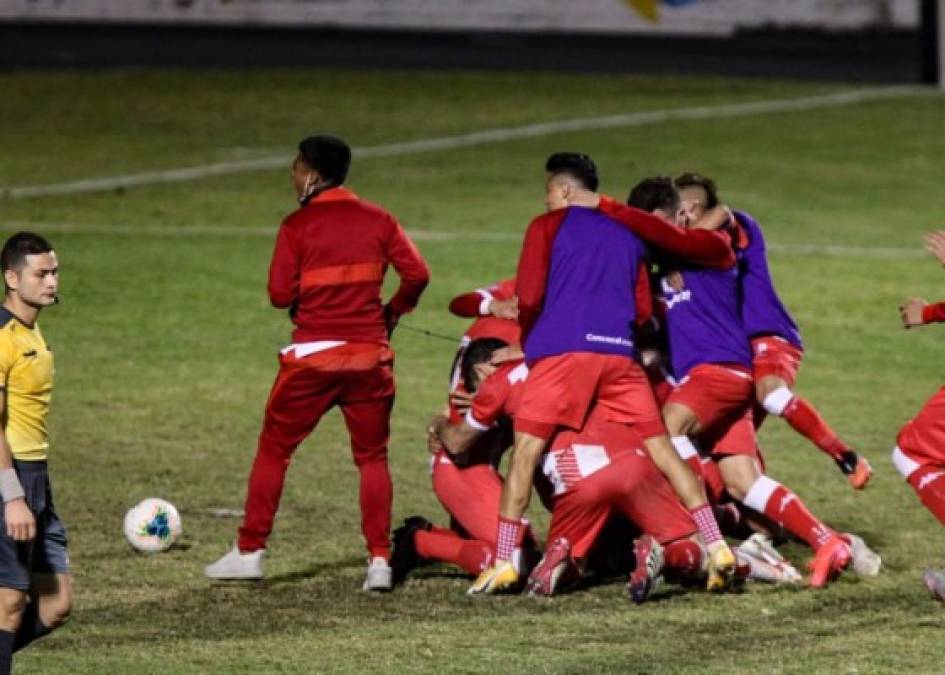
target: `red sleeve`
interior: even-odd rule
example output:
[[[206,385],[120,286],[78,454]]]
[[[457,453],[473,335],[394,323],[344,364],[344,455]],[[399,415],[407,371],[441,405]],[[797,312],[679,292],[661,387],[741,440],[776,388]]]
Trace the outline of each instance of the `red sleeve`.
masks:
[[[300,279],[300,253],[297,248],[293,231],[287,223],[283,222],[278,233],[269,271],[268,292],[272,304],[276,307],[282,308],[292,306],[298,299]]]
[[[466,318],[475,318],[480,316],[480,310],[481,304],[484,298],[478,291],[462,294],[453,298],[449,305],[449,311],[456,316]]]
[[[416,247],[403,230],[399,223],[392,219],[393,229],[387,245],[387,255],[399,276],[401,282],[399,288],[388,303],[393,313],[398,316],[408,313],[416,306],[423,291],[429,282],[430,278],[430,269]]]
[[[466,293],[454,297],[449,306],[449,311],[454,315],[465,318],[474,318],[487,315],[482,313],[482,303],[486,298],[502,300],[509,300],[515,294],[515,279],[505,279],[489,287]]]
[[[649,278],[649,270],[647,262],[641,262],[638,273],[635,289],[636,318],[635,322],[637,326],[642,326],[649,322],[653,315],[653,302]]]
[[[601,199],[599,208],[605,214],[624,225],[647,243],[665,252],[689,262],[709,268],[728,268],[735,264],[736,258],[728,236],[721,232],[701,229],[691,230],[676,226],[653,214],[631,207],[623,205],[611,199]]]
[[[567,210],[560,210],[538,217],[532,221],[526,232],[522,247],[516,275],[516,294],[519,299],[518,306],[522,345],[539,315],[546,288],[547,277],[550,266],[552,245],[559,226],[563,221]]]
[[[474,428],[481,430],[485,430],[491,427],[504,413],[506,400],[510,389],[508,377],[508,369],[502,367],[481,383],[465,418],[467,423]]]
[[[945,302],[942,303],[930,304],[923,309],[922,318],[923,323],[945,322]]]

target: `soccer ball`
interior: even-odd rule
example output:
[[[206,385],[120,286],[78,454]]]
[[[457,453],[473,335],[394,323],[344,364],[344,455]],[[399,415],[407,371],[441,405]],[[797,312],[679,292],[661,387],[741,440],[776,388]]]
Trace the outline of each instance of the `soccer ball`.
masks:
[[[124,535],[134,549],[144,552],[157,552],[169,549],[181,535],[181,520],[177,509],[168,501],[158,498],[147,498],[130,509],[126,514],[124,520]]]

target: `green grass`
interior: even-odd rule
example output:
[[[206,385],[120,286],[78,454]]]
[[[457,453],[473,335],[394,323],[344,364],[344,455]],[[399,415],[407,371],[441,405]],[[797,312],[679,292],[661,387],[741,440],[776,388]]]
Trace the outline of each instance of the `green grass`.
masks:
[[[425,569],[389,597],[367,597],[358,591],[364,564],[353,467],[339,415],[332,413],[299,451],[290,472],[263,585],[212,586],[201,571],[231,543],[237,522],[208,515],[212,507],[240,508],[277,349],[288,342],[289,320],[268,306],[264,286],[274,227],[292,205],[287,163],[301,135],[332,129],[361,146],[540,121],[827,92],[835,87],[746,80],[283,70],[0,74],[0,186],[31,185],[285,153],[287,169],[115,192],[0,202],[4,234],[27,223],[53,239],[62,263],[62,304],[41,317],[57,359],[51,462],[57,505],[69,529],[77,592],[72,624],[16,658],[20,673],[597,672],[935,672],[945,659],[941,607],[929,600],[919,580],[923,567],[942,564],[943,531],[887,462],[896,431],[943,381],[940,329],[902,331],[895,307],[907,295],[945,296],[941,269],[930,259],[870,251],[870,246],[921,250],[921,232],[941,225],[945,206],[945,98],[928,96],[822,110],[560,135],[451,151],[356,162],[350,187],[392,210],[411,231],[450,232],[457,238],[417,237],[435,277],[410,325],[458,335],[464,324],[444,311],[450,296],[512,273],[524,225],[541,210],[543,160],[555,149],[581,149],[595,156],[609,192],[621,196],[643,175],[696,169],[718,178],[725,200],[758,216],[775,246],[771,262],[782,295],[803,327],[808,349],[798,389],[873,463],[877,474],[866,493],[852,493],[830,461],[774,419],[761,436],[772,475],[794,488],[825,521],[860,533],[884,555],[887,570],[875,580],[848,576],[823,592],[753,586],[741,594],[722,597],[671,590],[642,608],[628,605],[617,582],[542,602],[522,598],[468,599],[465,579],[445,568]],[[453,346],[402,330],[395,338],[399,391],[391,447],[396,519],[417,512],[444,519],[429,485],[423,423],[441,404]],[[184,546],[165,555],[137,556],[120,537],[123,512],[138,499],[159,495],[174,501],[184,513]],[[843,255],[801,254],[794,246],[808,243],[866,247]],[[800,565],[808,554],[794,545],[786,551]],[[541,529],[548,517],[532,509]]]

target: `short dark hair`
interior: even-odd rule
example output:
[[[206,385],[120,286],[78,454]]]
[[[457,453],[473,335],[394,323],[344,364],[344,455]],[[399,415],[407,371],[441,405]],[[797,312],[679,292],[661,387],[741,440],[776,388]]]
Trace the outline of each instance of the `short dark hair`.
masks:
[[[497,338],[482,338],[471,341],[464,351],[460,370],[464,385],[469,392],[473,393],[478,387],[477,377],[474,368],[478,364],[490,361],[495,351],[508,346],[507,342]]]
[[[674,180],[677,189],[682,189],[688,187],[701,187],[707,193],[707,201],[706,208],[713,208],[719,205],[717,187],[715,183],[712,179],[696,173],[683,173]]]
[[[552,155],[548,158],[545,167],[546,171],[552,174],[566,174],[577,180],[587,189],[591,191],[597,191],[599,183],[597,168],[593,160],[587,154],[568,152],[560,152]]]
[[[47,253],[53,250],[51,244],[40,235],[30,232],[20,231],[6,240],[0,253],[0,268],[3,272],[22,269],[28,255]]]
[[[300,142],[298,148],[301,158],[307,166],[316,171],[327,181],[335,186],[343,184],[349,171],[351,160],[351,150],[347,143],[339,137],[326,134],[307,137]]]
[[[673,213],[677,211],[680,203],[679,194],[671,178],[667,176],[658,176],[644,179],[632,188],[627,201],[628,205],[648,212],[652,212],[658,209]]]

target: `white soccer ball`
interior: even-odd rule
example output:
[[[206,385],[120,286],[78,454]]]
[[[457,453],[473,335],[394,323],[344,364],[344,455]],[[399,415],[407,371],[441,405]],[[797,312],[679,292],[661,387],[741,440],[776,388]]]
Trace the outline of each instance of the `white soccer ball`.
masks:
[[[176,508],[168,501],[158,498],[147,498],[130,509],[126,514],[124,520],[124,535],[133,548],[143,552],[157,552],[169,549],[180,536],[182,529],[180,516]]]

